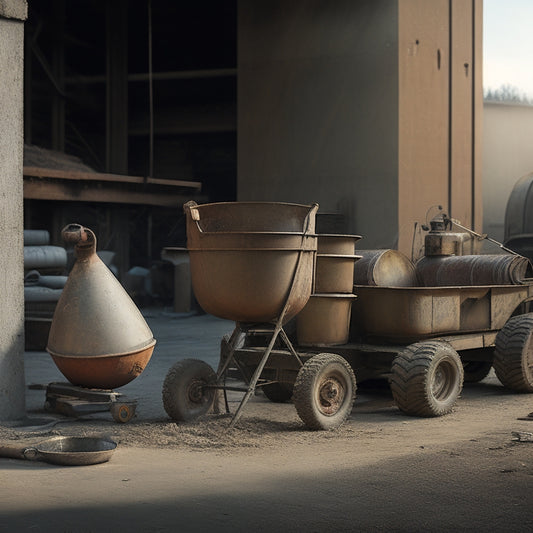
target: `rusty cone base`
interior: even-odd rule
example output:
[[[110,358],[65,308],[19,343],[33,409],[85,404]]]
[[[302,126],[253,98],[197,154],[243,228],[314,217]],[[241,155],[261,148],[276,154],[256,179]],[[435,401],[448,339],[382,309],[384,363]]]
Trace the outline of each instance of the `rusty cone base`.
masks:
[[[71,224],[62,231],[64,240],[75,244],[76,261],[56,307],[49,336],[47,349],[61,373],[74,385],[90,388],[111,389],[125,385],[141,374],[149,361],[156,342],[141,313],[115,277],[96,254],[96,238],[92,231],[77,224]]]
[[[74,385],[90,388],[103,389],[114,389],[125,385],[137,377],[143,372],[151,357],[155,344],[155,340],[152,346],[143,350],[129,354],[100,356],[82,357],[77,356],[73,357],[59,355],[49,352],[55,364],[68,381]]]

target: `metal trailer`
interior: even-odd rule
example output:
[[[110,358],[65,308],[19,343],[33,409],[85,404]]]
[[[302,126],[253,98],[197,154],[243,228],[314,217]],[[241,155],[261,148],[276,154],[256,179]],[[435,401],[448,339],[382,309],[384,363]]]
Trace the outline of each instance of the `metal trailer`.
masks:
[[[272,339],[272,328],[261,325],[237,324],[232,336],[222,339],[219,376],[204,363],[193,360],[177,363],[187,367],[186,377],[179,378],[184,419],[194,418],[207,412],[213,404],[216,389],[253,391],[259,386],[274,403],[292,399],[299,416],[309,429],[333,429],[341,425],[351,413],[356,391],[356,381],[380,378],[388,378],[395,404],[408,415],[428,417],[445,415],[452,410],[461,392],[464,383],[481,381],[493,366],[497,376],[504,386],[516,392],[533,392],[533,313],[526,313],[533,298],[533,282],[520,285],[450,287],[397,287],[356,286],[354,292],[358,296],[353,308],[350,341],[343,345],[292,346],[290,333],[286,334],[289,344],[284,346],[275,341],[265,360],[265,340]],[[226,384],[227,370],[233,365],[238,368],[247,387],[231,387]],[[167,383],[166,393],[175,396],[174,387]]]
[[[297,222],[289,234],[278,228],[258,229],[255,222],[259,205],[190,204],[185,205],[188,218],[188,241],[195,292],[221,316],[237,321],[233,333],[222,340],[219,366],[217,372],[204,362],[193,359],[178,362],[168,373],[163,386],[163,403],[168,415],[177,420],[189,420],[209,412],[222,390],[228,412],[227,391],[242,390],[244,396],[230,424],[235,424],[245,404],[259,387],[270,400],[277,402],[292,400],[299,416],[310,429],[323,430],[339,427],[351,413],[356,393],[356,383],[375,378],[388,378],[396,405],[406,414],[429,417],[445,415],[453,409],[465,381],[480,381],[494,367],[497,376],[505,387],[518,392],[533,392],[533,313],[529,313],[529,303],[533,298],[533,279],[526,279],[523,258],[513,259],[465,256],[457,267],[454,256],[463,254],[466,241],[463,234],[446,232],[451,220],[442,214],[432,220],[432,229],[426,238],[426,252],[444,259],[426,261],[426,276],[437,275],[436,266],[454,264],[449,272],[453,283],[463,275],[470,281],[474,270],[490,277],[487,285],[410,287],[355,285],[350,330],[342,339],[322,344],[299,345],[289,313],[296,316],[308,300],[312,270],[315,206],[264,205],[263,218],[270,223],[272,211],[281,209]],[[261,320],[252,320],[252,312],[268,303],[273,283],[285,296],[285,301],[276,296],[276,319],[263,314]],[[232,368],[238,369],[245,386],[227,385]],[[282,269],[276,255],[291,253],[291,267]],[[335,325],[325,315],[323,322],[318,315],[315,322],[333,330]],[[260,300],[247,307],[252,294]],[[235,220],[246,229],[235,231]],[[248,280],[251,286],[244,288],[240,280]],[[233,310],[238,295],[242,301]],[[237,286],[241,294],[233,294]]]

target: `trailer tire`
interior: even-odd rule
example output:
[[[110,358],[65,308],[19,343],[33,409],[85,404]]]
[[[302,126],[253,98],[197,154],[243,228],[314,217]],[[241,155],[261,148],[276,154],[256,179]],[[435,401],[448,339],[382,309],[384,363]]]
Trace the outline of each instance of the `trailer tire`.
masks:
[[[516,392],[533,393],[533,313],[528,314],[512,317],[498,333],[495,344],[494,367],[496,375],[504,386]]]
[[[335,429],[342,425],[351,413],[356,394],[356,381],[354,373],[348,362],[342,357],[336,354],[326,353],[321,353],[312,357],[303,365],[298,374],[294,385],[293,400],[295,407],[300,418],[309,429],[316,430],[330,430]]]
[[[477,383],[483,380],[489,373],[492,367],[492,362],[476,361],[463,361],[464,379],[464,383]]]
[[[398,407],[407,415],[429,417],[442,416],[452,411],[462,390],[464,375],[463,366],[458,354],[448,343],[436,341],[426,341],[410,345],[400,352],[395,358],[392,365],[390,383],[393,397]]]
[[[216,383],[216,375],[212,367],[203,361],[195,359],[186,359],[176,363],[168,372],[164,381],[162,392],[164,408],[169,417],[177,421],[189,421],[205,414],[209,411],[213,404],[216,388],[205,388],[205,385]]]
[[[289,401],[292,397],[293,393],[293,389],[290,385],[283,383],[273,383],[268,385],[263,386],[262,389],[265,395],[271,402],[276,403],[283,403]]]

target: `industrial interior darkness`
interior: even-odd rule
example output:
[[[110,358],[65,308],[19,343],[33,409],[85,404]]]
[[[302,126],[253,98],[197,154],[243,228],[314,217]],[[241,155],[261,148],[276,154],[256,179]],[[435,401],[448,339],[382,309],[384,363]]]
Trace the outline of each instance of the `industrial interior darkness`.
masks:
[[[60,231],[63,224],[77,222],[90,227],[97,235],[99,248],[116,251],[119,275],[134,266],[150,268],[159,262],[162,248],[168,246],[185,246],[185,219],[181,204],[191,198],[199,202],[236,200],[237,0],[198,0],[191,2],[168,0],[76,0],[30,0],[28,18],[25,27],[25,167],[44,167],[94,171],[98,173],[201,183],[201,189],[147,185],[135,186],[149,197],[172,191],[175,206],[121,202],[108,202],[103,188],[98,201],[76,201],[76,187],[100,187],[91,181],[54,184],[67,190],[64,196],[45,200],[25,197],[24,229],[45,229],[51,233],[51,244],[61,245]],[[53,180],[42,178],[38,186],[48,187]],[[25,185],[37,181],[25,174]]]

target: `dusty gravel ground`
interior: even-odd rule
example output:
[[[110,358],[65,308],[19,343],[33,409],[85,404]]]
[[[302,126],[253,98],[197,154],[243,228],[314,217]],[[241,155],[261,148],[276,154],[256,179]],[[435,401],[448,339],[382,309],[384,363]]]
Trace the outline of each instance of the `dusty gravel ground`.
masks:
[[[109,463],[82,467],[64,467],[11,459],[0,459],[0,531],[70,531],[74,532],[171,531],[507,531],[533,531],[533,442],[517,441],[517,434],[533,433],[533,396],[507,393],[492,374],[481,383],[466,386],[454,412],[444,417],[425,419],[405,416],[396,408],[387,387],[359,388],[353,413],[340,429],[328,432],[309,431],[301,423],[292,404],[272,404],[261,393],[252,398],[235,428],[228,428],[230,416],[211,414],[188,424],[177,424],[167,418],[160,406],[160,384],[177,355],[189,358],[192,353],[180,351],[185,345],[202,354],[203,344],[217,343],[227,324],[199,317],[190,322],[180,344],[169,340],[176,337],[176,323],[159,316],[150,326],[160,335],[163,347],[150,373],[130,392],[144,400],[138,416],[126,424],[116,424],[108,414],[97,414],[80,421],[57,416],[47,425],[18,427],[6,423],[0,426],[0,440],[23,445],[55,435],[107,435],[118,441],[118,447]],[[33,421],[51,416],[42,410],[42,391],[28,391],[29,415]],[[53,369],[42,355],[31,355],[33,378],[47,379]],[[238,398],[232,395],[230,405],[235,410]],[[165,327],[172,335],[165,338]]]

